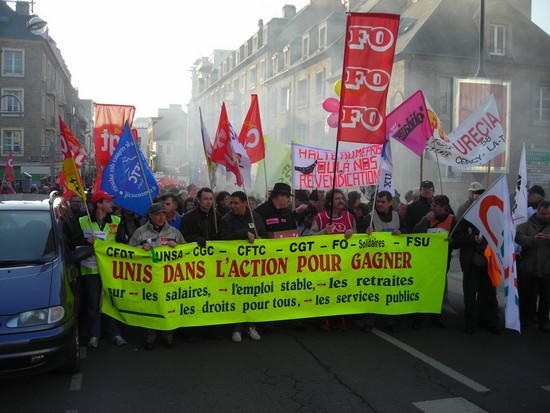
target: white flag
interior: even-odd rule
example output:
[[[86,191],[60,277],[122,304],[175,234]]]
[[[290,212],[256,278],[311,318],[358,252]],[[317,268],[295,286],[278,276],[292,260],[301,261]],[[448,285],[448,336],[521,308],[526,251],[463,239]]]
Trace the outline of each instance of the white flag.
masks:
[[[526,157],[525,144],[523,144],[522,154],[521,155],[515,191],[514,205],[512,209],[512,214],[515,226],[528,221],[528,210],[527,187],[527,178]]]
[[[520,331],[516,265],[515,258],[514,243],[515,227],[513,223],[510,207],[509,194],[506,175],[502,175],[478,198],[466,212],[463,218],[471,222],[480,232],[487,241],[489,246],[497,260],[501,277],[504,281],[505,305],[505,327]]]

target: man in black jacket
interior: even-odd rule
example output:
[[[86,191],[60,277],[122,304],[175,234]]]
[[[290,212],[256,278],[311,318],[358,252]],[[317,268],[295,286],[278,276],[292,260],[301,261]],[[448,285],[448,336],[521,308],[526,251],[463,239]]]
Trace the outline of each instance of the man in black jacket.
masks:
[[[291,208],[288,206],[293,195],[291,193],[291,187],[284,183],[276,183],[273,188],[268,199],[253,211],[257,213],[262,217],[267,231],[273,233],[281,231],[297,229],[297,225],[294,218]]]
[[[219,239],[219,228],[221,221],[221,214],[214,210],[214,196],[213,192],[210,188],[204,187],[199,190],[197,194],[198,206],[183,216],[179,228],[187,243],[196,242],[201,246],[204,246],[207,240],[215,240]]]
[[[228,240],[247,240],[252,244],[256,238],[267,238],[267,232],[262,217],[258,214],[251,211],[248,207],[246,194],[241,191],[236,191],[231,194],[230,201],[230,210],[222,219],[220,229],[221,239]],[[243,323],[233,325],[232,341],[237,342],[241,342],[241,338],[244,325]],[[247,333],[252,340],[257,341],[261,339],[253,323],[248,323],[247,328]]]
[[[407,233],[412,233],[415,225],[420,222],[423,217],[431,211],[431,206],[434,193],[434,185],[432,181],[423,181],[420,186],[420,198],[412,203],[407,207],[404,218],[404,222]]]

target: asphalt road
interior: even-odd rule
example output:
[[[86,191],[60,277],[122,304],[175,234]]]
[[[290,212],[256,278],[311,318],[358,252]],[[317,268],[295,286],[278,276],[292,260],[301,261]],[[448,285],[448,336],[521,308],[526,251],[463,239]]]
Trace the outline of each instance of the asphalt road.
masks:
[[[400,319],[398,332],[390,332],[379,326],[371,332],[362,332],[362,319],[350,316],[348,332],[320,331],[318,320],[306,320],[306,331],[298,331],[286,322],[275,323],[271,335],[263,334],[259,343],[244,338],[242,343],[232,343],[228,330],[221,341],[201,337],[196,343],[184,342],[184,331],[177,331],[175,347],[168,349],[159,344],[153,352],[143,350],[143,331],[137,328],[126,328],[125,334],[128,344],[120,348],[102,339],[98,349],[82,348],[82,373],[67,376],[51,373],[3,381],[0,386],[0,412],[391,412],[550,412],[550,336],[533,328],[521,333],[504,329],[499,337],[482,330],[471,336],[463,333],[463,310],[460,275],[454,259],[449,278],[450,304],[444,307],[443,319],[447,328],[434,327],[428,321],[420,330],[412,329],[412,319],[406,315]],[[501,291],[499,303],[503,303]]]

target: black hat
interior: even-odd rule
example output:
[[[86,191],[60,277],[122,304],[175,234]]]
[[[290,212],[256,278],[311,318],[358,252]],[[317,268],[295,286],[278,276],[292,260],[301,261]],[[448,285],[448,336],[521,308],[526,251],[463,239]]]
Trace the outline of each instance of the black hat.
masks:
[[[284,183],[276,183],[271,191],[271,195],[276,195],[281,194],[285,195],[294,196],[291,191],[291,188],[288,184]]]
[[[166,206],[161,202],[157,202],[159,203],[152,203],[147,212],[153,214],[157,214],[163,212],[167,212]]]
[[[545,196],[545,192],[543,188],[539,185],[533,185],[529,190],[528,188],[528,193],[534,193],[540,195],[543,199]]]
[[[434,189],[435,188],[433,182],[431,181],[422,181],[420,185],[421,188],[430,188]]]

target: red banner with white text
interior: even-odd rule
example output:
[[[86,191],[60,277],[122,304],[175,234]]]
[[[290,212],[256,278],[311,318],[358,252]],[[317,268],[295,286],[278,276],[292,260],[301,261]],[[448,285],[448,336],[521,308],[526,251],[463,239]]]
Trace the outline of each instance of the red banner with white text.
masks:
[[[340,119],[338,125],[338,141],[375,144],[383,144],[386,140],[386,97],[390,81],[400,18],[399,15],[376,13],[349,13],[347,22],[340,104]]]
[[[107,164],[119,140],[124,128],[126,121],[131,128],[135,111],[135,106],[103,104],[95,104],[95,115],[94,136],[96,164],[98,168],[103,169]]]

